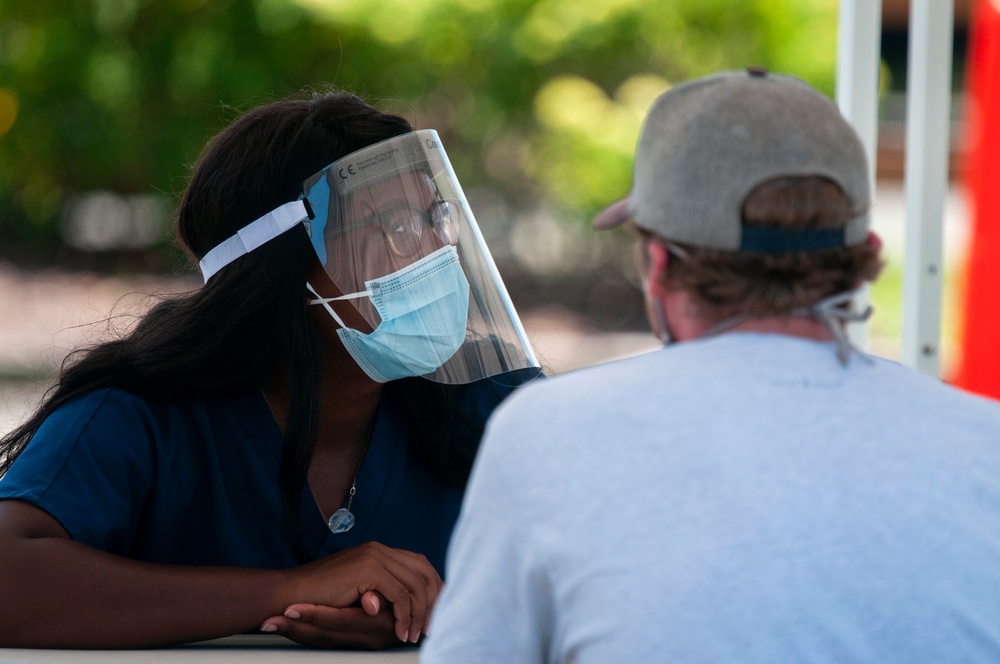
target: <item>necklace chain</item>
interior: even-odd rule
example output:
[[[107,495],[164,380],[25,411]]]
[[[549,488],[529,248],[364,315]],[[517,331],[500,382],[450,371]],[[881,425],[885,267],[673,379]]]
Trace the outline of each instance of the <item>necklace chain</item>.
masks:
[[[357,491],[356,486],[357,477],[366,455],[371,442],[376,416],[374,413],[367,423],[364,434],[364,445],[355,470],[350,488],[348,492],[348,502],[346,508],[342,508],[349,514],[353,503],[353,499]],[[310,487],[310,495],[312,495],[314,502],[324,522],[328,522],[329,520],[318,500]],[[276,419],[277,417],[275,410],[263,389],[261,389],[261,394],[268,408]]]
[[[351,508],[356,491],[356,483],[358,474],[367,452],[371,440],[374,423],[374,414],[366,429],[365,436],[365,443],[356,468],[348,494],[348,501],[346,509],[349,513]],[[328,521],[328,518],[310,488],[310,492],[313,496],[314,501],[324,521]]]

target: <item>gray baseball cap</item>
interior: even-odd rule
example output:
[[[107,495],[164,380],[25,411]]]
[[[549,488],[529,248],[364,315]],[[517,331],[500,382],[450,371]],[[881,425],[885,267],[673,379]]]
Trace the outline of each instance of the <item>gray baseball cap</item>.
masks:
[[[869,223],[870,191],[866,155],[857,134],[829,99],[798,78],[773,74],[757,67],[743,71],[723,72],[676,85],[657,97],[643,124],[635,158],[633,184],[630,196],[609,206],[594,219],[595,229],[611,228],[631,219],[639,226],[673,241],[706,248],[734,251],[780,251],[816,249],[859,244],[866,239]],[[816,176],[828,178],[841,187],[857,214],[841,229],[798,231],[742,226],[741,217],[744,200],[759,184],[777,177]]]

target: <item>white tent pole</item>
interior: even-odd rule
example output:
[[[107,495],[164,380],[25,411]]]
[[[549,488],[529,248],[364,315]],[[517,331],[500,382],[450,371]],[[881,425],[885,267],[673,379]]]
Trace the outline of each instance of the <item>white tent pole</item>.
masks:
[[[880,61],[880,44],[882,0],[841,0],[839,5],[836,90],[836,99],[841,112],[857,131],[869,160],[870,170],[870,188],[874,201],[878,122],[878,85]],[[856,323],[849,326],[849,333],[854,343],[863,348],[868,345],[869,328],[867,323]],[[867,288],[854,304],[860,310],[867,305],[869,294]]]
[[[906,153],[905,159],[906,236],[903,290],[902,363],[934,376],[939,376],[943,255],[943,220],[948,172],[952,58],[953,0],[912,0],[910,8],[907,89]]]

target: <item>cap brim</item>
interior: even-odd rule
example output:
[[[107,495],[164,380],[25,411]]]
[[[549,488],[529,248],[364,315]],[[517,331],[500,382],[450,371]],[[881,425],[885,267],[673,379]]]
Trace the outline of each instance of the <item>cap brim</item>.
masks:
[[[598,230],[607,230],[621,225],[630,219],[630,214],[628,208],[629,198],[627,197],[612,204],[599,213],[593,220],[593,227]]]

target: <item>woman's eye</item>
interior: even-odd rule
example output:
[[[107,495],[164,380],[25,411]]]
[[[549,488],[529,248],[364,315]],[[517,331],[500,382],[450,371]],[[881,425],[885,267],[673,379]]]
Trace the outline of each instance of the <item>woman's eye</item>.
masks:
[[[387,229],[391,234],[406,233],[419,233],[423,222],[422,215],[415,211],[407,209],[393,212],[390,216]]]
[[[424,223],[424,216],[419,211],[407,208],[390,211],[383,219],[383,226],[391,248],[396,254],[402,257],[408,257],[419,251],[421,234]]]

